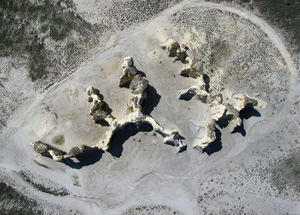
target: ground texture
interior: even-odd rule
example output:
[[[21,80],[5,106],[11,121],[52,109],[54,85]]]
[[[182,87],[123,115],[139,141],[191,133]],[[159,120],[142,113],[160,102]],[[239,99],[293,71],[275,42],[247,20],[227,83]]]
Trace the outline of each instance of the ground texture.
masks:
[[[300,110],[299,95],[299,16],[300,1],[237,0],[227,1],[158,1],[105,1],[87,0],[27,1],[10,0],[0,3],[1,38],[0,43],[0,105],[1,109],[0,164],[0,214],[7,214],[157,214],[183,214],[187,215],[210,214],[299,214],[300,177],[299,166],[300,162],[299,121]],[[147,127],[141,130],[128,126],[113,138],[112,149],[107,151],[91,150],[76,158],[60,162],[35,154],[30,143],[40,140],[64,151],[79,145],[93,145],[103,139],[108,128],[94,123],[89,113],[90,106],[85,90],[89,85],[99,89],[115,118],[126,117],[126,105],[131,96],[130,90],[118,86],[122,63],[125,56],[132,56],[137,69],[146,75],[149,82],[148,97],[143,106],[144,110],[167,129],[177,129],[184,138],[188,150],[176,154],[176,148],[163,143],[163,138]],[[243,126],[232,132],[225,126],[218,125],[217,139],[203,155],[191,147],[202,137],[205,124],[212,114],[209,106],[196,99],[178,101],[178,92],[195,84],[195,80],[180,76],[180,70],[187,65],[179,61],[174,62],[159,45],[171,38],[189,47],[188,55],[209,79],[209,91],[219,93],[243,93],[258,100],[258,106],[241,114]]]

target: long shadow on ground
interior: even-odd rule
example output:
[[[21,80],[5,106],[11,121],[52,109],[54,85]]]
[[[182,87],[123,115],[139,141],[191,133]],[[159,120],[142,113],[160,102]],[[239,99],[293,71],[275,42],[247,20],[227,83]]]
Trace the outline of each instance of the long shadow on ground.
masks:
[[[130,123],[123,128],[119,130],[112,136],[110,144],[111,146],[108,151],[113,157],[121,157],[123,150],[123,144],[131,137],[136,135],[139,131],[145,132],[154,130],[150,124],[146,123],[139,125],[139,127],[133,123]],[[91,165],[99,161],[102,157],[103,151],[96,148],[91,148],[79,156],[77,156],[75,160],[74,158],[64,160],[64,163],[72,168],[79,169],[85,166]],[[142,105],[143,109],[143,114],[150,115],[151,113],[158,104],[160,100],[161,96],[159,95],[154,87],[148,84],[147,93],[147,98]],[[111,114],[112,111],[106,103],[105,106]],[[103,99],[103,95],[101,95],[101,99]],[[78,162],[75,161],[77,158]]]
[[[235,129],[231,132],[234,133],[240,133],[244,138],[246,135],[246,130],[244,128],[244,122],[245,118],[246,120],[252,117],[261,117],[261,115],[255,108],[251,107],[247,108],[246,108],[242,110],[241,109],[240,116],[241,120],[242,118],[242,124],[239,126],[235,127]]]
[[[249,107],[249,108],[242,109],[240,113],[240,117],[242,120],[242,124],[239,126],[235,127],[235,129],[230,133],[239,133],[244,137],[245,137],[247,133],[245,129],[244,128],[244,120],[246,120],[252,117],[261,117],[261,115],[255,108],[251,107]],[[220,130],[216,128],[216,140],[207,147],[204,151],[205,152],[210,156],[210,155],[219,151],[222,149],[221,132]],[[230,121],[229,119],[218,120],[217,125],[222,129],[226,127],[227,127]]]
[[[78,162],[73,160],[76,160],[73,158],[67,159],[63,161],[64,163],[72,168],[76,169],[80,169],[84,166],[88,166],[93,164],[99,161],[102,157],[103,151],[97,148],[91,148],[87,150],[87,151],[80,155],[75,158],[79,161]]]
[[[153,129],[151,125],[146,123],[141,125],[138,128],[134,123],[130,123],[123,128],[117,131],[113,136],[111,140],[111,146],[108,151],[113,157],[121,157],[123,150],[123,144],[131,137],[136,135],[137,133],[141,131],[144,132],[152,131]]]
[[[150,85],[148,85],[147,92],[147,99],[143,102],[142,106],[143,110],[143,113],[147,115],[150,115],[156,106],[158,105],[161,98],[161,96],[159,95],[154,87]]]
[[[222,148],[221,133],[221,131],[220,130],[216,128],[215,133],[216,131],[216,140],[210,144],[209,145],[208,147],[204,149],[204,153],[205,151],[209,156],[221,150]]]

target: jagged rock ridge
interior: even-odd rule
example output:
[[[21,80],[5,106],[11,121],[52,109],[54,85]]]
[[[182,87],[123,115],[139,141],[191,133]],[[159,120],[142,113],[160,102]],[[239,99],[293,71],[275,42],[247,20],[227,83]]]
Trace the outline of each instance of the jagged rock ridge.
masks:
[[[221,121],[225,120],[229,121],[228,126],[233,131],[235,127],[242,125],[242,120],[240,117],[240,112],[245,109],[256,106],[258,104],[257,100],[240,93],[238,94],[229,93],[232,95],[228,102],[224,102],[222,93],[215,89],[209,89],[204,79],[204,76],[201,65],[194,65],[192,59],[188,56],[187,52],[189,48],[184,45],[181,45],[176,41],[172,39],[168,39],[165,43],[160,46],[169,52],[169,57],[171,57],[175,60],[172,61],[180,60],[183,64],[189,64],[180,71],[180,75],[184,77],[196,79],[196,84],[185,90],[180,90],[178,98],[187,101],[193,98],[195,98],[200,101],[209,105],[213,116],[205,126],[206,131],[204,137],[198,142],[194,143],[193,147],[203,152],[208,146],[216,140],[216,124]]]
[[[134,60],[130,57],[125,57],[122,66],[123,72],[120,78],[119,87],[125,87],[129,85],[132,95],[131,99],[127,102],[128,115],[121,119],[117,119],[104,109],[106,103],[101,99],[101,95],[99,90],[92,87],[91,86],[87,88],[88,102],[92,103],[89,114],[92,116],[95,123],[103,125],[101,122],[105,122],[111,128],[106,133],[106,138],[98,143],[92,146],[81,145],[73,148],[67,153],[40,141],[33,143],[34,150],[39,154],[51,156],[54,161],[61,161],[65,159],[75,157],[83,153],[90,148],[97,148],[101,150],[106,151],[110,148],[113,135],[129,124],[135,124],[138,128],[145,123],[149,124],[153,127],[154,131],[160,134],[164,139],[164,143],[178,147],[176,151],[180,152],[186,149],[186,145],[182,140],[182,138],[177,130],[168,130],[163,127],[152,117],[143,113],[142,103],[147,99],[148,80],[140,74],[134,65]]]

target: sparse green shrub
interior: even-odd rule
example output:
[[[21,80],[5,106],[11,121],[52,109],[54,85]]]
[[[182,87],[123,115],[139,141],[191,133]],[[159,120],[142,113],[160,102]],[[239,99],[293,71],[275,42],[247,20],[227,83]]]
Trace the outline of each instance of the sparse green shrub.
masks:
[[[37,208],[37,202],[31,199],[17,191],[10,186],[3,182],[1,182],[0,185],[0,214],[3,215],[29,215],[42,214],[42,212],[38,209]]]
[[[49,55],[50,52],[44,47],[44,39],[48,38],[58,42],[64,40],[70,33],[73,30],[77,31],[79,35],[88,35],[88,32],[92,29],[90,24],[86,23],[82,18],[70,10],[65,11],[65,9],[60,6],[62,1],[70,8],[74,7],[72,1],[66,0],[55,1],[43,0],[34,2],[27,0],[0,0],[0,57],[12,55],[17,56],[27,56],[29,73],[32,81],[43,78],[46,78],[49,71],[48,67],[54,67],[50,62]]]

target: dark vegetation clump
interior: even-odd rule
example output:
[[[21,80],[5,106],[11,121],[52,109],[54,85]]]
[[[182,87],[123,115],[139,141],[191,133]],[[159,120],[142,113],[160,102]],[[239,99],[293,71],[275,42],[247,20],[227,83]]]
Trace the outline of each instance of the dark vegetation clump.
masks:
[[[65,196],[69,195],[69,191],[64,188],[60,187],[47,187],[42,184],[36,182],[31,178],[34,176],[31,176],[27,173],[24,171],[20,171],[19,174],[27,183],[33,187],[41,192],[56,196]]]
[[[116,29],[122,30],[129,27],[133,26],[141,22],[145,22],[164,10],[173,5],[183,0],[143,0],[137,1],[132,0],[128,1],[113,1],[110,10],[104,11],[104,15],[109,18],[108,23],[106,23]]]
[[[15,189],[3,182],[1,182],[0,185],[0,214],[3,215],[29,215],[42,214],[42,211],[38,209],[38,207],[37,202],[31,199],[17,191]]]
[[[47,78],[47,74],[53,65],[50,58],[51,54],[45,47],[45,39],[49,39],[55,43],[59,42],[65,39],[70,35],[72,31],[76,32],[79,36],[85,37],[90,33],[95,30],[96,27],[86,22],[79,16],[75,12],[75,7],[72,0],[61,0],[57,1],[43,0],[34,2],[34,3],[28,0],[0,0],[0,57],[13,55],[14,56],[23,57],[27,58],[27,62],[30,76],[33,81],[43,78]],[[65,52],[71,56],[72,54],[72,50]],[[69,45],[66,49],[72,49],[73,47]]]
[[[277,167],[272,171],[272,182],[278,190],[279,193],[284,193],[284,192],[296,194],[298,197],[300,194],[300,152],[299,152],[291,154],[288,158],[283,159],[279,162]]]
[[[248,9],[252,10],[257,9],[260,13],[261,18],[267,21],[271,24],[280,28],[284,30],[284,36],[286,37],[286,41],[290,43],[289,46],[295,48],[296,53],[300,51],[300,27],[299,29],[300,21],[300,0],[252,0],[254,1],[246,0],[207,0],[207,1],[216,3],[227,2],[233,3],[240,4]]]

